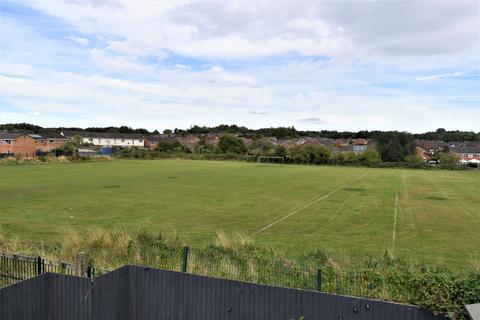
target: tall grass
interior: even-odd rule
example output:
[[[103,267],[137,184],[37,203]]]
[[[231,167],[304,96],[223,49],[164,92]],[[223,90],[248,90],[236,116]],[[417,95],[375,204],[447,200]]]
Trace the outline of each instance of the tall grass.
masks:
[[[219,231],[216,242],[206,248],[190,248],[187,271],[196,274],[282,286],[314,290],[316,286],[317,268],[322,270],[322,291],[326,292],[359,296],[390,301],[409,303],[460,319],[464,316],[463,305],[480,302],[480,272],[456,273],[444,266],[424,264],[386,251],[383,256],[367,258],[360,263],[354,263],[346,256],[322,250],[292,257],[264,245],[260,245],[237,235],[231,237]],[[72,260],[76,253],[82,251],[86,252],[87,263],[101,269],[114,269],[126,264],[134,264],[180,271],[182,266],[182,254],[185,244],[176,236],[165,237],[161,234],[154,234],[141,230],[130,230],[124,227],[116,227],[110,230],[92,229],[85,237],[81,237],[73,230],[68,230],[62,242],[42,243],[24,242],[14,238],[6,238],[0,235],[0,250],[33,255],[55,260]]]

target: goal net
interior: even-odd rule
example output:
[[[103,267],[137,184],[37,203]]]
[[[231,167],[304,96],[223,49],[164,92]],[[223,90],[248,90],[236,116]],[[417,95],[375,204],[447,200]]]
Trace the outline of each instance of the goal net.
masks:
[[[267,163],[280,164],[284,164],[284,157],[280,156],[258,156],[257,161],[257,163]]]

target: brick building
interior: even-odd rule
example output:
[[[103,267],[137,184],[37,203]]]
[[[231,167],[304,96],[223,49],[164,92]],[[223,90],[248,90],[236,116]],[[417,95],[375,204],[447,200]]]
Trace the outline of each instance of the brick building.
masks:
[[[58,148],[64,144],[66,140],[65,138],[53,137],[45,137],[40,135],[21,132],[0,132],[0,156],[10,156],[19,155],[25,157],[34,157],[38,154],[46,153]]]

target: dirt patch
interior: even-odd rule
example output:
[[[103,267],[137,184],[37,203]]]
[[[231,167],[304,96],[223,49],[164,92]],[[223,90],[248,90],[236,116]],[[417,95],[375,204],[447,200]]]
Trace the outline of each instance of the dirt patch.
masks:
[[[358,192],[365,191],[365,189],[364,188],[348,187],[347,188],[343,188],[343,190],[351,192]]]
[[[424,198],[430,200],[443,201],[448,200],[448,198],[440,196],[427,196]]]

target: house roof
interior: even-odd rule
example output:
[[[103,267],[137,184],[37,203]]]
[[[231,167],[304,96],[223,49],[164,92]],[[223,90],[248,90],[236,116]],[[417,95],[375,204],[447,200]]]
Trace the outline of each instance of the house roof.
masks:
[[[148,136],[144,138],[147,140],[147,141],[156,143],[163,142],[173,142],[177,140],[173,137],[168,135],[157,135],[155,136]]]
[[[79,135],[85,138],[99,138],[126,139],[134,139],[143,140],[144,136],[140,134],[128,134],[122,133],[100,132],[94,132],[72,131],[63,131],[63,136],[68,138],[72,137],[76,135]]]
[[[44,137],[45,139],[54,140],[67,140],[66,137],[65,137],[59,133],[47,133],[49,134],[45,134]]]
[[[16,138],[27,134],[28,133],[20,132],[12,132],[2,131],[4,132],[0,132],[0,140],[12,140],[16,139]]]
[[[352,144],[357,145],[366,145],[370,142],[368,140],[360,138],[352,140]]]
[[[417,140],[416,143],[416,145],[421,147],[425,149],[439,148],[447,146],[447,143],[443,142],[445,141],[435,140]]]
[[[36,140],[45,140],[46,138],[40,135],[36,134],[30,134],[30,133],[27,135]]]
[[[346,139],[340,138],[338,139],[334,139],[333,142],[335,146],[348,145],[350,144],[350,141]]]
[[[457,153],[480,153],[480,147],[454,147],[456,148],[451,148],[451,150]]]

